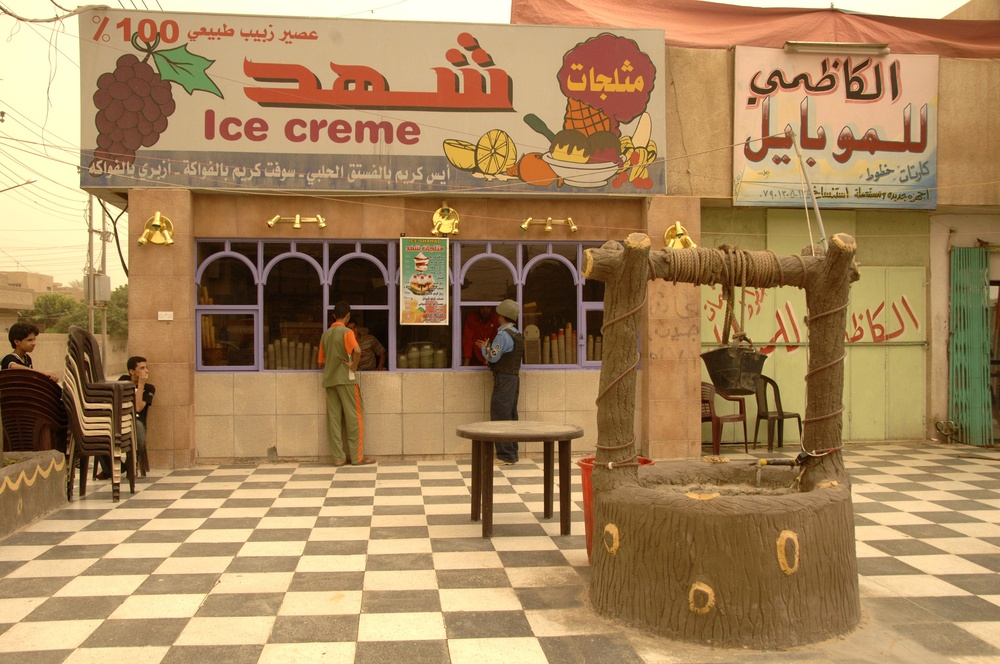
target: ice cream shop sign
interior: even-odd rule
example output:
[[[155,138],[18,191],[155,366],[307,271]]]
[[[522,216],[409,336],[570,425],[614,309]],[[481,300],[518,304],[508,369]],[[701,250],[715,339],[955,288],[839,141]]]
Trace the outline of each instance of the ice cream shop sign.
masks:
[[[501,195],[550,192],[592,194],[600,191],[644,196],[667,191],[662,161],[656,158],[664,142],[664,88],[658,65],[665,60],[662,31],[520,26],[385,22],[359,20],[151,13],[96,9],[81,14],[82,187],[173,187],[301,191],[386,192],[473,191]]]
[[[414,238],[402,237],[400,241],[400,264],[401,268],[400,289],[400,325],[447,325],[449,321],[448,292],[448,275],[449,255],[447,238]]]

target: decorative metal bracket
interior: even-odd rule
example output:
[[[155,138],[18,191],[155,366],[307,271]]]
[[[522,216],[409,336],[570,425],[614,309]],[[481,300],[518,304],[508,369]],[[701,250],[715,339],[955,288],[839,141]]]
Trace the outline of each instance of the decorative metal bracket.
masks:
[[[552,232],[554,225],[568,225],[571,232],[575,232],[579,229],[570,216],[565,219],[554,219],[548,216],[545,220],[528,217],[520,226],[522,231],[526,232],[530,225],[539,225],[544,224],[544,228],[545,232]]]
[[[318,228],[322,229],[326,227],[326,221],[322,216],[318,215],[314,217],[303,217],[297,214],[293,216],[286,216],[276,215],[266,222],[268,226],[272,228],[277,224],[281,222],[287,222],[292,223],[294,229],[301,229],[303,222],[308,223],[316,223]]]

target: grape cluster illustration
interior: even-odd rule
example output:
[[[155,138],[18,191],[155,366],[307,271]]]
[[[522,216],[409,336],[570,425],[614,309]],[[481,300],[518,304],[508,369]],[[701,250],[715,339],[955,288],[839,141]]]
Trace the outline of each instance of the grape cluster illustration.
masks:
[[[142,60],[132,53],[119,56],[114,71],[99,75],[93,101],[97,109],[95,123],[98,133],[97,144],[90,167],[90,171],[107,172],[112,168],[135,164],[137,150],[154,146],[168,127],[168,119],[176,109],[171,82],[179,83],[190,94],[197,90],[204,90],[222,97],[222,93],[204,71],[215,62],[188,52],[185,45],[174,49],[157,51],[159,37],[152,43],[139,43],[137,34],[132,37],[132,45],[147,56]]]
[[[133,164],[137,149],[154,145],[167,127],[168,119],[176,108],[170,83],[166,81],[146,62],[141,62],[134,54],[126,54],[119,58],[114,72],[102,74],[97,80],[98,88],[92,99],[97,107],[96,126],[98,131],[97,146],[94,156],[94,162]]]

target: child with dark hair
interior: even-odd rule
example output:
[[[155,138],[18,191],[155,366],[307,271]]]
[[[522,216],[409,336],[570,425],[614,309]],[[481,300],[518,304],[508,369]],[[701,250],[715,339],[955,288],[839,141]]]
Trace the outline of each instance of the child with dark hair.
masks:
[[[12,369],[27,370],[34,370],[29,353],[33,351],[35,347],[39,331],[37,327],[33,325],[19,322],[12,325],[9,330],[8,335],[13,351],[0,359],[0,370]],[[48,372],[38,371],[52,380],[58,382],[57,376]]]
[[[141,356],[132,356],[127,361],[128,373],[120,376],[118,381],[130,381],[135,385],[136,391],[134,404],[136,415],[134,435],[135,434],[136,451],[140,452],[146,448],[146,438],[147,416],[153,401],[155,393],[155,388],[153,384],[148,382],[150,374],[146,358]],[[103,456],[99,458],[101,470],[96,478],[102,480],[111,478],[110,458]]]

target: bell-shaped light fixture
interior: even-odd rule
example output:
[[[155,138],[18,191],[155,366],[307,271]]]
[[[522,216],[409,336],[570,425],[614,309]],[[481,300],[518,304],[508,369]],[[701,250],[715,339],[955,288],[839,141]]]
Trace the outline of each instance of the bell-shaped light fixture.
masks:
[[[138,241],[138,245],[142,246],[148,243],[170,246],[174,243],[172,235],[174,231],[174,226],[170,220],[158,211],[145,222],[143,232]]]

